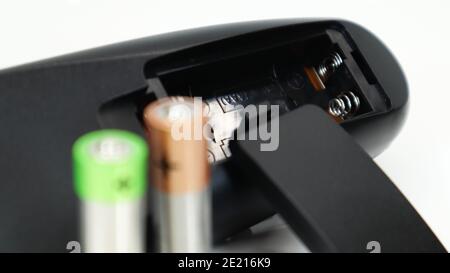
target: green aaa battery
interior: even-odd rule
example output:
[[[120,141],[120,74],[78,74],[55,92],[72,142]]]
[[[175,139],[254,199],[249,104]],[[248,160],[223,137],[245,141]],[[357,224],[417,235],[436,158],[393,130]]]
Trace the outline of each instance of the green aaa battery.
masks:
[[[73,153],[75,190],[80,199],[107,202],[115,202],[139,198],[143,196],[145,192],[147,184],[147,145],[145,141],[133,133],[119,130],[100,130],[85,134],[76,141],[73,147]]]
[[[75,187],[75,191],[80,200],[81,236],[82,241],[81,246],[83,252],[143,252],[145,245],[144,223],[145,203],[145,194],[147,183],[147,160],[148,154],[146,142],[138,136],[130,132],[118,130],[101,130],[88,133],[80,137],[73,146],[73,171]]]

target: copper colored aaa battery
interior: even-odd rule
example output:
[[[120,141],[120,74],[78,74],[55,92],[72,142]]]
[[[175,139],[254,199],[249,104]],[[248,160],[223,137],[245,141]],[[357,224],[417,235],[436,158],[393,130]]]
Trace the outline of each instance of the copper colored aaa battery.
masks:
[[[203,104],[200,99],[196,99],[180,97],[168,97],[152,103],[144,109],[144,119],[150,146],[151,161],[150,166],[151,182],[153,194],[153,200],[154,220],[157,233],[157,238],[160,252],[205,252],[209,250],[211,241],[210,190],[209,185],[210,181],[209,165],[207,159],[207,142],[203,134],[203,128],[207,121],[203,114]]]

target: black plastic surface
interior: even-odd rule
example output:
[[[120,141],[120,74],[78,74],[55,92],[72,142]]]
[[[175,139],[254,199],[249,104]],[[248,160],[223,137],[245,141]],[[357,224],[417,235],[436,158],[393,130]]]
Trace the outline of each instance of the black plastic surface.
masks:
[[[239,140],[231,144],[235,166],[253,177],[252,181],[254,186],[260,188],[271,203],[291,227],[313,252],[367,252],[366,245],[374,240],[380,244],[382,252],[445,252],[444,248],[426,224],[401,193],[384,173],[350,136],[327,115],[315,106],[305,106],[279,117],[279,147],[275,152],[260,151],[262,141],[250,140]],[[252,127],[248,131],[256,131],[258,127]]]

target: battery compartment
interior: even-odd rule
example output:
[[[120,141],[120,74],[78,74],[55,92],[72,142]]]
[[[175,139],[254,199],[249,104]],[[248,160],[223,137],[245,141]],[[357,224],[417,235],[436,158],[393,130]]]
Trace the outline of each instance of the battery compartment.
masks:
[[[344,32],[331,28],[323,29],[319,28],[295,35],[295,28],[283,32],[274,30],[240,36],[183,50],[149,61],[143,69],[148,84],[146,88],[112,100],[102,105],[99,115],[99,119],[103,127],[113,127],[137,131],[135,123],[130,121],[131,118],[140,123],[143,109],[150,102],[165,96],[183,96],[200,97],[207,102],[215,102],[223,108],[235,105],[262,104],[279,105],[281,114],[305,104],[315,104],[328,112],[331,100],[346,92],[350,91],[359,98],[359,106],[352,115],[339,121],[345,122],[367,116],[374,115],[387,109],[389,102],[358,50],[352,46]],[[307,68],[314,68],[316,72],[318,67],[332,53],[338,53],[343,62],[327,79],[323,90],[316,90],[306,72]]]

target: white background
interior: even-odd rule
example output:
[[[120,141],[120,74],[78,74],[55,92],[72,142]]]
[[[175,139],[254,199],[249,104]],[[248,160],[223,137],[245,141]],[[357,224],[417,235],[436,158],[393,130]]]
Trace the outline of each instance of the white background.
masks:
[[[378,163],[392,179],[422,215],[444,244],[450,251],[450,87],[450,0],[404,1],[382,0],[341,0],[283,1],[279,0],[233,1],[185,1],[165,1],[63,0],[48,1],[44,0],[0,0],[0,69],[49,57],[126,40],[177,30],[214,24],[261,19],[298,17],[335,17],[348,19],[361,24],[379,36],[390,48],[401,64],[409,80],[411,99],[409,118],[400,136],[394,141],[389,149],[376,159]]]

